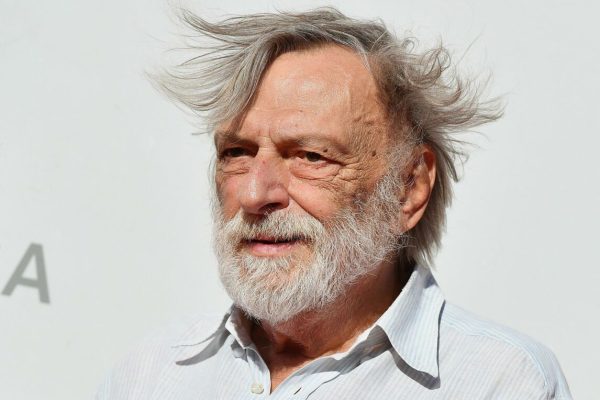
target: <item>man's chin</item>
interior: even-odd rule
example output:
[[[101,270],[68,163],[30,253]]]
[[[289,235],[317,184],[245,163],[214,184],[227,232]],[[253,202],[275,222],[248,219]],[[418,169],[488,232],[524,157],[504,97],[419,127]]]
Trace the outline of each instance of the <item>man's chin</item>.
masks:
[[[258,290],[280,291],[298,278],[298,274],[307,267],[304,262],[299,262],[297,257],[293,254],[262,256],[257,256],[249,252],[243,252],[239,258],[240,262],[236,266],[241,281]]]
[[[226,290],[236,306],[253,318],[273,324],[284,322],[305,311],[315,306],[315,293],[327,291],[327,279],[319,279],[316,275],[306,278],[305,274],[313,275],[306,270],[316,267],[312,264],[298,263],[295,257],[257,257],[247,253],[239,257],[237,264],[220,265],[221,280]],[[308,290],[307,286],[315,285],[314,290]]]

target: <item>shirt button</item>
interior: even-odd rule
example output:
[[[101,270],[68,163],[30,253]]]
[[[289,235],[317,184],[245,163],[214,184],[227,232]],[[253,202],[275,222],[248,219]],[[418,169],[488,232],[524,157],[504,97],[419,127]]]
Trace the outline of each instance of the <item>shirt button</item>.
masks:
[[[251,385],[251,392],[254,394],[262,394],[264,390],[264,388],[262,384],[258,383],[255,383]]]

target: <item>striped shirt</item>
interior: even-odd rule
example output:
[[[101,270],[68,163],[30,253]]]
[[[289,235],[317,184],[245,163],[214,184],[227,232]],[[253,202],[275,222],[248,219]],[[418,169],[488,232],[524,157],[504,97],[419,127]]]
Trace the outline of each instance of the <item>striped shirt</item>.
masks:
[[[190,324],[179,324],[146,340],[119,365],[101,386],[96,396],[96,400],[142,399],[147,400],[230,399],[250,400],[263,398],[327,400],[350,399],[456,399],[460,400],[489,399],[507,400],[546,399],[571,399],[567,383],[553,354],[542,345],[516,332],[482,320],[446,302],[430,271],[418,266],[396,300],[371,328],[362,333],[350,350],[316,359],[287,377],[271,394],[269,369],[252,342],[238,310],[234,307],[224,316],[200,319]]]

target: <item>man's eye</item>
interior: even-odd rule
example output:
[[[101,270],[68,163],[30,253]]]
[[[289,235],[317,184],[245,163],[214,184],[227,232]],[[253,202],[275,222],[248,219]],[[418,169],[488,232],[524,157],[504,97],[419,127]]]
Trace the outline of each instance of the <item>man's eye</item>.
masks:
[[[319,153],[313,152],[306,152],[304,155],[304,157],[307,161],[312,162],[317,162],[323,160],[323,158]]]
[[[245,149],[240,147],[235,147],[237,148],[233,148],[225,149],[221,154],[222,157],[233,157],[231,158],[239,157],[243,156],[247,154]]]

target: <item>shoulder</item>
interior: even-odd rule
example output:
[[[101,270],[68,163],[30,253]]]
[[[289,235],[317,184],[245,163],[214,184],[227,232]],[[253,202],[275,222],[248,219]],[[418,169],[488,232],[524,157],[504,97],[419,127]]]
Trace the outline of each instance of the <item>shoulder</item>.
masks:
[[[493,371],[496,375],[495,379],[506,378],[505,381],[514,387],[518,383],[537,387],[545,394],[544,399],[570,399],[569,389],[556,357],[547,347],[535,340],[517,331],[486,320],[477,316],[454,305],[446,303],[440,319],[440,339],[448,342],[446,347],[455,351],[459,349],[461,353],[460,357],[471,357],[470,362],[475,362],[487,371]]]
[[[96,396],[96,400],[113,399],[128,399],[147,398],[151,394],[157,379],[165,369],[172,367],[178,361],[183,349],[203,342],[216,332],[228,314],[212,315],[201,315],[182,317],[149,333],[134,346],[128,352],[115,366],[98,389]]]

